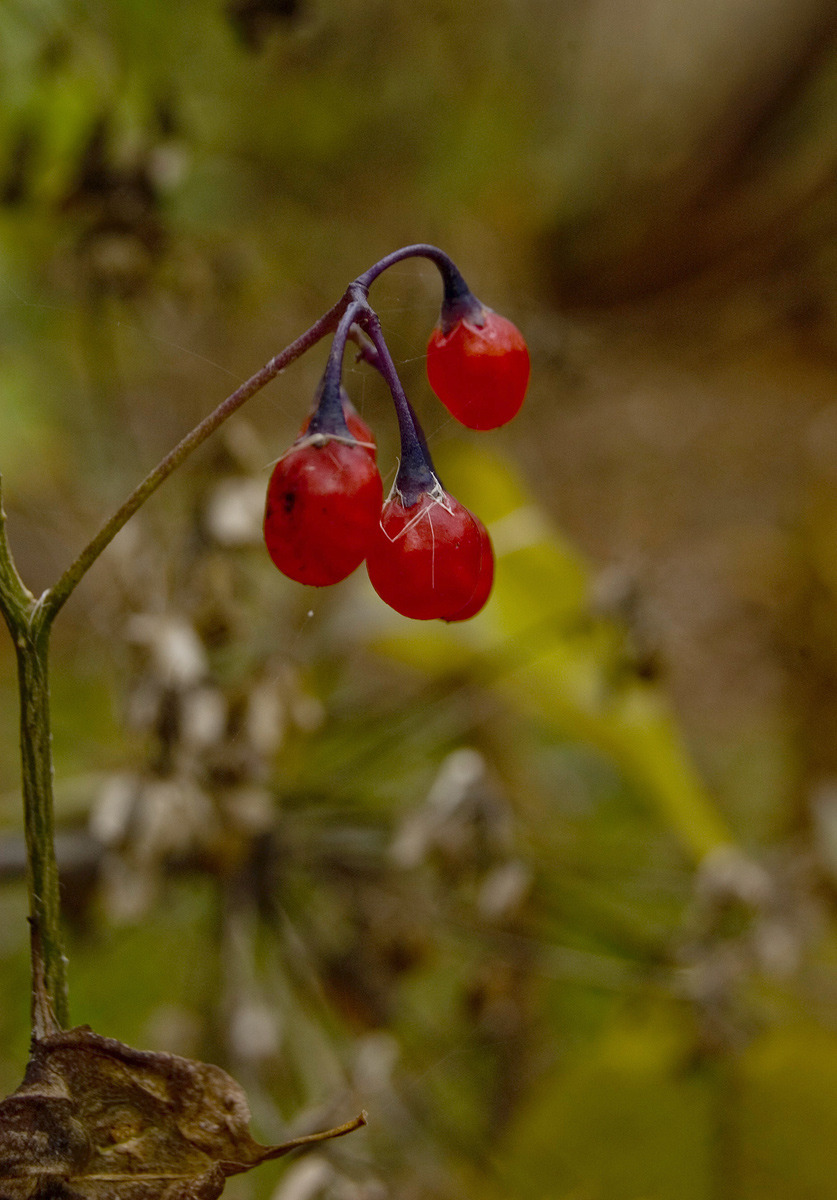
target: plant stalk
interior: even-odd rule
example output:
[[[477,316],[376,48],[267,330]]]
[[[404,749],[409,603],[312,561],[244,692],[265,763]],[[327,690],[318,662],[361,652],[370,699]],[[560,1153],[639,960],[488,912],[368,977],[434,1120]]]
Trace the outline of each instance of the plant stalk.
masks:
[[[314,324],[222,402],[159,462],[85,547],[59,580],[36,601],[18,574],[7,539],[0,478],[0,610],[15,644],[19,678],[22,786],[28,866],[27,873],[32,931],[33,1031],[44,1026],[44,1008],[62,1028],[68,1024],[67,966],[61,938],[59,879],[54,843],[53,771],[50,720],[48,670],[49,637],[53,621],[87,571],[118,532],[175,469],[228,418],[281,371],[339,325],[340,330],[328,367],[338,375],[346,338],[354,319],[359,318],[372,335],[378,358],[377,364],[393,390],[404,447],[401,455],[413,464],[413,475],[432,474],[432,464],[381,333],[380,324],[365,299],[370,285],[386,268],[407,257],[424,256],[434,262],[443,276],[446,297],[468,290],[452,261],[438,248],[422,244],[405,248],[385,257],[349,286],[343,297]]]
[[[39,963],[33,954],[32,1000],[34,1024],[36,995],[45,992],[58,1024],[64,1027],[68,1021],[66,969],[60,926],[59,879],[54,847],[54,812],[48,676],[47,672],[49,625],[34,628],[35,600],[20,579],[7,541],[2,495],[0,490],[0,608],[14,642],[17,658],[20,702],[20,742],[30,919],[33,929],[33,944],[38,941],[43,952]]]
[[[20,702],[20,736],[25,837],[27,849],[30,920],[40,936],[43,962],[43,982],[58,1025],[64,1029],[69,1023],[66,958],[64,954],[60,923],[59,877],[54,845],[54,815],[53,778],[48,673],[48,628],[35,637],[25,635],[16,640]],[[35,1000],[35,965],[33,961],[33,1005]]]
[[[60,888],[54,841],[53,769],[48,676],[49,636],[54,619],[86,572],[126,522],[177,467],[233,413],[293,361],[336,327],[349,301],[347,294],[311,327],[233,393],[174,447],[134,490],[50,590],[37,601],[18,575],[6,534],[5,515],[0,490],[0,609],[14,642],[17,658],[20,704],[20,745],[30,918],[33,931],[33,946],[37,944],[41,953],[32,956],[32,1030],[37,1028],[36,1000],[39,994],[62,1029],[69,1021],[66,959],[63,949],[60,921]]]
[[[335,328],[348,302],[348,295],[344,297],[306,331],[229,396],[175,446],[145,478],[99,531],[52,588],[45,592],[36,605],[35,620],[40,624],[50,624],[88,570],[119,531],[157,489],[185,460],[199,446],[226,420],[248,400],[289,365]]]

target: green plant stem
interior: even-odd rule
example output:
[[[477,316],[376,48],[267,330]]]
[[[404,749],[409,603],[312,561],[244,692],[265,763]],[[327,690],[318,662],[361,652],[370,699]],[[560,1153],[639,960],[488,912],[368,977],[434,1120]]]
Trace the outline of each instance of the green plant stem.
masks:
[[[66,961],[61,937],[59,879],[54,843],[54,809],[48,673],[49,636],[54,619],[84,575],[121,528],[171,473],[234,412],[299,356],[336,327],[349,302],[348,293],[319,320],[226,399],[182,440],[143,480],[54,585],[36,600],[20,579],[9,547],[0,490],[0,609],[11,634],[17,654],[20,706],[20,742],[30,919],[41,955],[32,957],[33,1030],[37,1028],[36,998],[40,993],[61,1028],[69,1022]]]
[[[306,331],[229,396],[175,446],[140,483],[58,579],[37,601],[21,581],[8,544],[0,489],[0,609],[14,641],[17,656],[20,699],[22,783],[28,867],[27,872],[33,940],[33,1030],[38,1028],[37,998],[51,1008],[59,1027],[68,1023],[66,968],[60,929],[59,879],[54,844],[53,768],[51,746],[48,671],[49,636],[54,619],[91,566],[124,525],[167,478],[234,412],[303,353],[336,328],[350,304],[365,308],[367,289],[383,270],[405,257],[424,254],[437,264],[447,282],[461,278],[449,258],[433,246],[416,245],[388,256],[351,284],[339,301]]]
[[[36,610],[35,600],[18,575],[7,540],[2,495],[0,491],[0,609],[11,633],[17,656],[20,703],[20,743],[30,918],[42,951],[42,964],[33,961],[32,995],[34,1022],[37,984],[44,990],[59,1025],[64,1026],[68,1021],[66,966],[60,927],[59,879],[54,847],[54,811],[48,675],[48,651],[49,625],[34,626],[33,620]]]
[[[267,383],[336,327],[349,301],[347,294],[312,326],[227,398],[176,445],[145,478],[88,544],[52,588],[45,592],[37,603],[34,618],[36,624],[45,626],[50,624],[88,570],[119,531],[157,489],[182,463],[200,445],[226,420]]]
[[[23,637],[16,642],[20,699],[21,756],[25,831],[27,850],[30,917],[40,934],[45,988],[59,1026],[64,1028],[68,1023],[67,971],[60,926],[59,878],[54,846],[54,812],[48,671],[48,628],[37,637]],[[33,965],[33,1000],[35,982]]]

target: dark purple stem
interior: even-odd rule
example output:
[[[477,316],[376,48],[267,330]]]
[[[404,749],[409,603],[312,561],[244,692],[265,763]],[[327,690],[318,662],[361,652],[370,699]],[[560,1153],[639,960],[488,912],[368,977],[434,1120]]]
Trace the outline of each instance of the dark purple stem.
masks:
[[[467,284],[452,259],[440,249],[430,244],[415,244],[395,251],[386,256],[356,279],[355,283],[367,291],[378,277],[390,267],[399,262],[412,257],[423,257],[433,262],[442,276],[445,302],[454,302],[471,295]]]
[[[401,440],[401,458],[395,484],[402,496],[406,508],[415,505],[423,493],[433,488],[438,481],[423,432],[404,391],[381,330],[380,322],[373,310],[367,309],[361,319],[375,346],[378,360],[375,364],[389,386],[396,410]]]
[[[394,264],[411,257],[424,257],[433,262],[439,270],[443,280],[444,294],[440,314],[440,325],[446,335],[462,319],[481,328],[485,322],[485,308],[471,291],[459,270],[449,256],[438,248],[429,244],[415,244],[393,252],[382,259],[356,280],[353,286],[362,288],[366,292],[374,281],[386,270]]]
[[[349,335],[358,346],[357,361],[363,361],[378,371],[386,381],[386,375],[381,366],[381,358],[375,345],[356,321]],[[414,425],[416,433],[429,460],[431,456],[423,429],[411,404],[407,398],[407,403]]]
[[[346,423],[341,394],[342,363],[351,327],[357,320],[360,314],[368,310],[368,304],[364,298],[351,301],[342,316],[335,332],[323,378],[319,402],[306,431],[306,435],[327,434],[348,438],[353,437]]]

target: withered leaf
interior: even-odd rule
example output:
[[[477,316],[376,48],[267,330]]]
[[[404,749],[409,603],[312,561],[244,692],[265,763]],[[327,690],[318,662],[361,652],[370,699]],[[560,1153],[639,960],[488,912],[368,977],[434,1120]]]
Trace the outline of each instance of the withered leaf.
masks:
[[[267,1148],[255,1142],[248,1131],[249,1111],[243,1089],[219,1067],[168,1054],[139,1051],[83,1027],[62,1031],[36,1013],[36,1031],[25,1076],[19,1088],[0,1103],[0,1200],[215,1200],[222,1192],[226,1178],[312,1142],[343,1135],[365,1123],[365,1113],[341,1127]]]

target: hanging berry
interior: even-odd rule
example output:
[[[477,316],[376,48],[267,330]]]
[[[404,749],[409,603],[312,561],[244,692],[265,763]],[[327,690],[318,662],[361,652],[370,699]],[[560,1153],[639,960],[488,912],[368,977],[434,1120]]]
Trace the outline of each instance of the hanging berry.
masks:
[[[367,556],[367,568],[373,588],[384,601],[402,615],[416,619],[456,619],[470,605],[483,579],[484,554],[483,537],[489,537],[476,517],[444,489],[435,472],[422,430],[401,386],[376,317],[367,323],[378,354],[378,366],[391,388],[401,435],[401,458],[392,493],[384,507],[377,530]],[[486,601],[491,584],[489,577],[487,591],[474,612]]]
[[[339,582],[353,572],[365,558],[377,527],[383,498],[381,479],[370,453],[358,443],[351,445],[322,437],[317,440],[307,439],[291,448],[276,465],[268,486],[264,526],[265,542],[272,561],[283,574],[302,584],[326,586]]]
[[[482,610],[493,585],[494,561],[490,538],[483,524],[444,489],[435,473],[424,436],[401,385],[376,314],[368,302],[368,289],[383,271],[410,256],[427,256],[443,275],[444,296],[439,323],[428,346],[428,373],[433,389],[454,416],[473,429],[493,429],[511,420],[523,403],[530,372],[529,355],[521,334],[510,322],[484,306],[474,297],[452,260],[436,247],[420,243],[389,254],[350,284],[342,303],[329,358],[313,412],[303,425],[299,438],[277,465],[270,480],[264,524],[265,542],[277,568],[302,583],[324,586],[346,578],[366,557],[371,581],[380,597],[402,614],[418,619],[466,620]],[[401,461],[391,495],[381,512],[382,490],[372,432],[353,407],[341,383],[342,361],[349,337],[359,345],[359,356],[379,369],[392,391],[401,433]]]
[[[375,446],[367,425],[345,408],[344,392],[333,378],[322,386],[318,407],[306,421],[298,439],[276,465],[268,485],[264,525],[265,542],[272,561],[282,573],[300,583],[325,587],[343,580],[356,569],[365,558],[378,526],[383,498],[382,482],[375,461]],[[363,435],[364,443],[354,436],[348,421]]]
[[[457,614],[470,604],[481,578],[482,549],[480,532],[476,518],[436,481],[432,488],[422,492],[411,505],[396,491],[382,511],[379,527],[367,554],[367,568],[373,588],[388,605],[403,615],[415,619],[460,619]]]
[[[503,425],[515,416],[523,403],[530,375],[530,360],[525,340],[513,323],[480,303],[454,268],[445,277],[445,295],[438,324],[430,336],[427,357],[427,372],[432,389],[454,417],[467,427],[476,430],[490,430]]]

